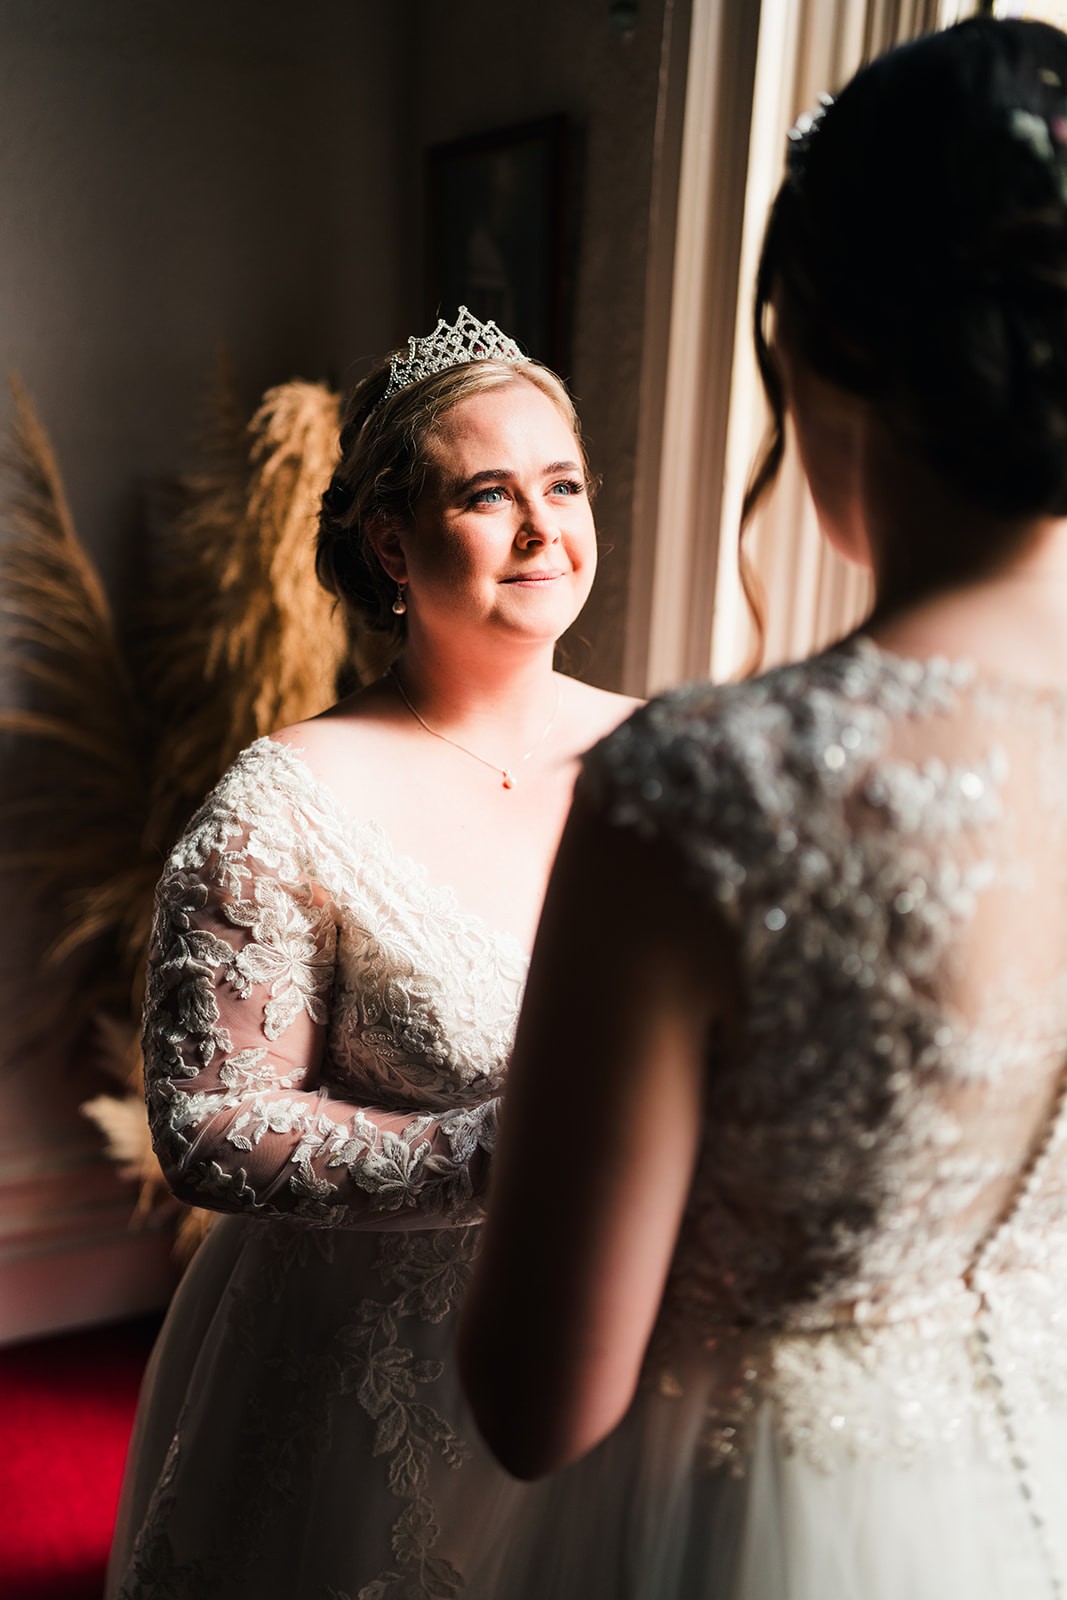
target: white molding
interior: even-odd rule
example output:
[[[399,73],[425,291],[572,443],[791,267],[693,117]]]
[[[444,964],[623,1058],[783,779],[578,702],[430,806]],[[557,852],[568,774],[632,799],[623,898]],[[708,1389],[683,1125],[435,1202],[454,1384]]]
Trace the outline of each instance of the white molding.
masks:
[[[627,675],[632,692],[652,692],[705,671],[708,654],[731,371],[735,338],[740,234],[744,215],[747,143],[760,7],[751,0],[693,0],[685,67],[675,59],[673,97],[684,87],[684,108],[669,275],[664,269],[656,286],[662,304],[669,284],[670,316],[663,367],[649,393],[644,417],[656,443],[643,439],[641,522],[634,530],[631,584],[645,615],[631,620]]]
[[[0,1345],[90,1325],[112,1322],[165,1307],[178,1279],[170,1233],[123,1232],[103,1237],[86,1237],[73,1249],[56,1244],[51,1250],[0,1261]]]
[[[687,79],[691,49],[691,25],[694,0],[665,0],[660,73],[654,143],[643,331],[628,582],[628,600],[622,687],[628,693],[643,697],[647,692],[652,600],[658,549],[658,507],[664,440],[663,416],[668,379],[675,263],[679,218],[681,162],[687,98]]]
[[[121,1318],[165,1306],[177,1280],[170,1227],[143,1227],[135,1217],[136,1191],[97,1150],[72,1134],[67,1140],[0,1157],[0,1343]]]

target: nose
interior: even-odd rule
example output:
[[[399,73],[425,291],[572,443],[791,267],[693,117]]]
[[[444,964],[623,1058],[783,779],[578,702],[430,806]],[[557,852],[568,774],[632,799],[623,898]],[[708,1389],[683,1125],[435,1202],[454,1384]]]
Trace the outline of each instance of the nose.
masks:
[[[523,549],[539,545],[547,546],[559,541],[560,533],[553,520],[548,506],[527,502],[523,507],[515,542]]]

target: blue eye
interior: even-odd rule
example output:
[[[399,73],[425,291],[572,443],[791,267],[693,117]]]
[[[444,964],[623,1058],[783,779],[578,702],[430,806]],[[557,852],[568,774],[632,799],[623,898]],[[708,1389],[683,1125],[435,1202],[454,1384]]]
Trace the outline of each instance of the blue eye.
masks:
[[[490,486],[476,492],[471,498],[470,505],[487,504],[499,504],[505,495],[505,491],[499,486]]]
[[[582,482],[571,479],[565,479],[553,484],[551,492],[555,494],[562,494],[566,496],[580,495],[584,492],[585,486]]]

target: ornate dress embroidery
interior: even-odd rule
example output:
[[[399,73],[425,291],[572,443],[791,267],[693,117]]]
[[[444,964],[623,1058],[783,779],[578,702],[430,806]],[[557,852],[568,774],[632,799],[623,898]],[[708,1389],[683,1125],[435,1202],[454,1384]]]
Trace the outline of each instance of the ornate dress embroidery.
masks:
[[[901,660],[862,639],[740,687],[683,689],[652,703],[589,756],[582,784],[616,824],[667,840],[702,894],[734,931],[745,998],[736,1038],[710,1043],[704,1146],[648,1366],[649,1383],[682,1400],[694,1368],[712,1366],[704,1436],[707,1461],[743,1475],[752,1455],[756,1419],[769,1405],[783,1446],[828,1471],[873,1455],[903,1464],[932,1449],[971,1448],[975,1430],[1014,1470],[1029,1504],[1035,1492],[1025,1466],[1027,1420],[1067,1397],[1067,1117],[1062,1108],[1067,1023],[1067,695],[986,681],[967,665]]]
[[[391,1567],[373,1572],[350,1562],[339,1568],[330,1592],[363,1600],[456,1595],[462,1575],[436,1548],[440,1524],[428,1485],[434,1463],[456,1469],[468,1448],[434,1399],[444,1362],[417,1354],[408,1331],[444,1323],[455,1309],[475,1252],[480,1217],[471,1175],[494,1148],[497,1102],[528,962],[516,943],[462,910],[451,890],[433,886],[420,866],[396,856],[380,828],[346,819],[294,751],[265,738],[246,750],[191,822],[160,882],[145,1024],[146,1086],[156,1148],[176,1189],[194,1202],[254,1218],[255,1272],[232,1283],[224,1304],[226,1359],[259,1364],[231,1441],[221,1432],[217,1448],[225,1468],[256,1487],[236,1493],[224,1536],[205,1535],[194,1556],[181,1553],[179,1474],[194,1404],[185,1404],[132,1551],[122,1596],[176,1593],[193,1580],[198,1593],[229,1593],[249,1562],[261,1558],[280,1519],[299,1520],[302,1495],[339,1424],[335,1409],[350,1397],[371,1428],[362,1491],[378,1473],[392,1511]],[[326,1292],[339,1302],[320,1345],[307,1345],[290,1321],[265,1350],[259,1332],[293,1293],[332,1272]],[[377,1289],[346,1306],[339,1236],[371,1229],[366,1260]]]
[[[192,824],[165,873],[148,1021],[149,1096],[158,1145],[182,1190],[238,1213],[215,1232],[229,1281],[222,1338],[237,1389],[226,1422],[241,1438],[211,1538],[191,1538],[180,1517],[192,1462],[207,1452],[190,1406],[160,1444],[127,1593],[232,1595],[247,1556],[256,1594],[292,1592],[270,1562],[290,1558],[294,1527],[322,1532],[309,1484],[328,1499],[329,1529],[369,1508],[373,1560],[316,1551],[315,1600],[418,1600],[461,1593],[563,1593],[553,1540],[573,1559],[587,1551],[586,1504],[623,1518],[616,1551],[634,1552],[633,1592],[683,1593],[658,1586],[660,1538],[729,1585],[732,1532],[753,1495],[755,1537],[742,1555],[774,1594],[778,1559],[806,1563],[817,1595],[913,1593],[891,1519],[835,1544],[874,1475],[914,1517],[981,1488],[996,1571],[972,1564],[966,1528],[922,1592],[940,1596],[966,1567],[968,1594],[1062,1595],[1067,1552],[1046,1491],[1063,1489],[1059,1420],[1067,1403],[1067,695],[989,682],[962,665],[902,661],[861,640],[743,686],[684,690],[653,703],[590,754],[582,784],[614,823],[662,836],[734,937],[744,999],[736,1027],[709,1041],[703,1148],[638,1400],[615,1438],[514,1519],[493,1524],[489,1588],[452,1543],[442,1481],[466,1488],[461,1433],[445,1400],[446,1331],[474,1251],[471,1169],[492,1149],[497,1101],[525,970],[524,957],[392,854],[384,835],[343,819],[294,754],[264,740],[247,752]],[[787,1480],[795,1506],[831,1508],[831,1533],[797,1544],[767,1497]],[[609,1566],[568,1595],[619,1592]],[[713,1548],[701,1518],[725,1507]],[[534,1575],[524,1588],[510,1557],[517,1549]],[[854,1578],[836,1578],[843,1550]],[[216,1270],[208,1237],[202,1275]]]

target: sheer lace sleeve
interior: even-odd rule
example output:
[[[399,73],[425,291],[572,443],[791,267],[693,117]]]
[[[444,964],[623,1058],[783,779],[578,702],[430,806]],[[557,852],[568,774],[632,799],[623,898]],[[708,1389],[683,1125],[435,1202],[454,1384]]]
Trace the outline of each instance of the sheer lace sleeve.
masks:
[[[716,687],[704,684],[673,691],[649,702],[587,754],[576,793],[614,825],[633,829],[645,838],[660,838],[680,854],[689,875],[727,921],[735,924],[758,879],[782,861],[782,847],[791,848],[788,821],[796,796],[779,759],[781,712],[772,701],[762,701],[751,685]]]
[[[179,1198],[211,1209],[296,1218],[310,1224],[374,1229],[453,1225],[481,1215],[475,1198],[485,1186],[496,1124],[495,1098],[439,1116],[352,1105],[323,1082],[338,932],[336,911],[316,872],[314,845],[306,820],[285,810],[277,794],[237,796],[224,779],[174,852],[159,886],[147,991],[144,1036],[147,1099],[154,1142],[165,1176]]]

